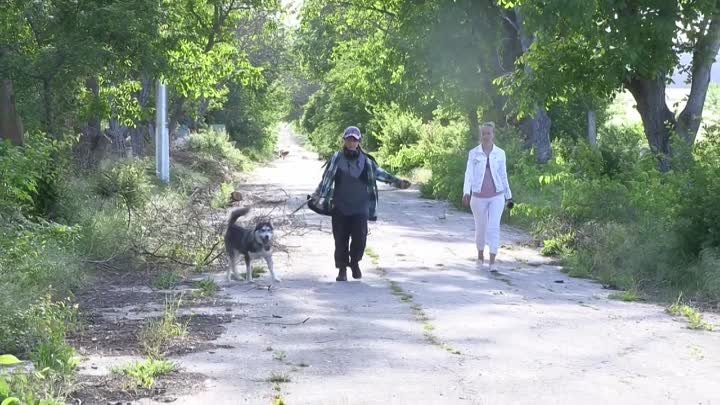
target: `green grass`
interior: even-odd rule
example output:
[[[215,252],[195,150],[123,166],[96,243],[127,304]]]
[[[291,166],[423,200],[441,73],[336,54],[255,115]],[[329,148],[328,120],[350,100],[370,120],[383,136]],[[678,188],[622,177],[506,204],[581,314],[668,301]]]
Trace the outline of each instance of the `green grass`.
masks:
[[[629,290],[625,291],[611,293],[608,297],[609,299],[618,300],[626,302],[634,302],[641,301],[642,299],[639,294],[636,290]]]
[[[219,288],[217,284],[213,279],[208,277],[208,278],[201,280],[198,284],[199,290],[195,292],[194,296],[197,298],[205,298],[214,296],[218,292]]]
[[[434,332],[435,328],[430,321],[430,319],[420,304],[414,303],[414,299],[413,295],[404,290],[399,283],[393,280],[387,280],[387,272],[378,266],[379,260],[379,256],[375,251],[368,247],[365,254],[372,259],[372,261],[380,275],[388,281],[390,287],[391,293],[399,298],[401,302],[409,304],[415,318],[422,326],[423,330],[423,335],[428,342],[442,348],[448,352],[455,355],[461,355],[460,351],[455,349],[443,342]]]
[[[282,361],[286,360],[287,356],[285,352],[281,351],[276,351],[275,353],[274,351],[273,358],[275,360]]]
[[[94,272],[131,268],[148,263],[165,270],[178,267],[173,259],[194,263],[205,257],[216,236],[213,227],[202,222],[198,226],[207,236],[196,242],[181,232],[157,233],[154,226],[158,222],[166,229],[177,229],[187,221],[188,197],[193,196],[191,209],[202,208],[198,215],[213,211],[207,207],[213,197],[205,192],[211,187],[220,188],[215,201],[229,200],[230,181],[240,170],[251,166],[247,155],[235,147],[226,134],[213,133],[193,137],[189,150],[176,154],[172,162],[171,185],[160,184],[154,176],[151,158],[130,162],[110,157],[90,172],[80,172],[70,165],[59,167],[65,160],[72,161],[70,150],[47,151],[47,161],[40,161],[38,151],[51,145],[41,136],[37,145],[29,139],[26,147],[14,150],[12,155],[0,154],[13,159],[0,159],[0,177],[11,180],[10,187],[0,190],[0,207],[20,214],[11,216],[0,215],[0,335],[0,354],[10,353],[31,361],[40,374],[20,375],[13,383],[31,385],[26,389],[38,398],[54,398],[61,380],[67,383],[63,389],[70,389],[78,362],[76,353],[66,342],[66,335],[76,324],[77,307],[63,300],[83,287]],[[139,333],[139,343],[148,356],[160,357],[169,343],[187,334],[186,323],[177,321],[176,306],[168,303],[161,318],[149,321]],[[16,176],[23,191],[30,180],[40,179],[49,183],[37,184],[37,195],[27,195],[27,201],[8,200],[8,189],[12,190]],[[183,273],[161,272],[151,285],[160,289],[173,289]],[[58,176],[37,178],[29,169],[47,167],[58,167]],[[200,282],[200,295],[209,296],[216,294],[217,285],[210,281]],[[37,404],[28,398],[20,396],[21,403]],[[22,215],[35,205],[39,208],[30,215]],[[158,258],[151,258],[149,252],[157,253]]]
[[[667,308],[666,312],[675,317],[685,317],[688,321],[688,328],[694,330],[714,331],[713,325],[710,324],[703,320],[702,316],[698,310],[688,305],[681,302],[682,296],[681,293],[676,302]]]
[[[166,360],[158,360],[150,358],[143,361],[132,363],[124,367],[112,370],[114,373],[125,376],[131,380],[134,386],[149,389],[154,386],[156,377],[169,374],[177,370],[177,366],[173,363]]]
[[[378,253],[374,251],[371,247],[367,247],[365,253],[368,257],[370,257],[373,264],[373,265],[378,266],[379,264],[379,257]]]
[[[223,182],[217,191],[214,193],[210,203],[210,207],[217,209],[224,208],[229,206],[231,201],[231,194],[234,190],[233,184],[229,182]]]
[[[161,273],[154,281],[153,284],[155,288],[163,290],[167,290],[174,289],[178,285],[181,280],[181,278],[176,272],[172,271],[166,271]]]
[[[287,374],[283,373],[272,373],[268,379],[269,382],[278,384],[281,383],[287,383],[292,382],[290,378]]]
[[[161,358],[168,346],[176,339],[181,338],[187,335],[187,324],[180,323],[177,318],[177,311],[181,304],[181,298],[174,299],[169,297],[166,301],[163,313],[160,319],[150,320],[143,328],[138,336],[140,344],[145,354],[152,358]]]

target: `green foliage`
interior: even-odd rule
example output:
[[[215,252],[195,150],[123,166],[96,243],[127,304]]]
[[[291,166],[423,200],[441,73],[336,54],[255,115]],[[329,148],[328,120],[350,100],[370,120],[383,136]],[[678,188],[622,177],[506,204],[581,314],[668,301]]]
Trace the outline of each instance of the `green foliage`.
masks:
[[[38,224],[22,220],[4,222],[4,218],[0,217],[0,249],[3,253],[0,257],[0,288],[4,292],[0,297],[0,336],[0,352],[26,355],[36,350],[43,350],[41,357],[54,367],[60,367],[56,360],[72,368],[68,352],[62,353],[59,335],[63,335],[66,326],[61,321],[67,313],[60,306],[48,301],[44,296],[52,290],[64,295],[80,283],[79,259],[75,257],[73,246],[77,237],[77,228],[52,223]]]
[[[253,90],[240,86],[232,85],[227,100],[221,110],[215,111],[210,114],[211,122],[223,123],[226,127],[229,138],[239,148],[252,159],[257,160],[267,159],[272,155],[277,139],[273,126],[274,123],[280,121],[281,115],[278,105],[283,102],[280,88],[274,87],[269,89],[265,87],[261,90]]]
[[[213,208],[218,209],[227,207],[230,203],[232,193],[235,189],[233,183],[226,182],[221,184],[218,190],[216,190],[209,205]]]
[[[548,114],[552,122],[551,135],[553,139],[564,139],[579,140],[586,139],[588,128],[588,118],[587,113],[591,110],[595,112],[596,118],[596,128],[602,128],[603,124],[607,121],[607,109],[610,104],[608,98],[598,97],[590,100],[574,97],[573,99],[558,103],[553,104],[548,110]]]
[[[569,251],[570,251],[574,242],[575,238],[573,233],[568,233],[564,234],[561,234],[554,238],[550,239],[544,241],[543,246],[541,253],[544,256],[557,256]]]
[[[113,370],[113,372],[128,377],[133,383],[135,387],[149,389],[153,387],[155,383],[155,378],[161,376],[171,373],[177,370],[177,366],[173,363],[166,360],[159,360],[151,358],[140,362],[135,362],[124,367]]]
[[[666,312],[673,316],[679,317],[680,316],[684,316],[688,321],[688,328],[695,330],[713,331],[713,326],[703,320],[702,315],[693,307],[682,302],[682,292],[678,297],[675,303],[666,308]]]
[[[720,195],[720,183],[718,179],[720,175],[720,127],[710,127],[706,134],[706,138],[695,146],[695,162],[685,175],[682,182],[678,181],[679,187],[684,193],[683,199],[684,204],[677,209],[678,220],[677,231],[682,241],[682,249],[696,258],[704,248],[720,249],[720,199],[716,196]]]
[[[705,140],[697,144],[694,151],[676,149],[678,159],[682,160],[685,169],[662,175],[655,169],[652,159],[641,146],[641,131],[638,127],[626,128],[609,127],[601,129],[597,149],[582,142],[555,142],[555,159],[540,171],[521,156],[509,159],[511,182],[518,204],[512,213],[511,221],[532,225],[536,236],[546,241],[546,249],[566,258],[572,275],[591,276],[611,285],[630,290],[655,292],[683,290],[704,298],[715,300],[720,298],[717,270],[718,233],[717,228],[718,190],[715,186],[720,159],[716,130],[710,129]]]
[[[219,287],[213,278],[208,278],[201,280],[198,284],[199,289],[194,296],[201,298],[213,297],[219,291]]]
[[[363,147],[368,150],[373,150],[376,145],[373,134],[367,130],[371,115],[363,101],[350,92],[344,91],[333,92],[327,89],[322,89],[311,97],[301,121],[301,127],[307,135],[310,144],[323,158],[327,158],[340,148],[342,144],[341,136],[345,127],[353,125],[359,127],[363,134]]]
[[[5,367],[18,365],[22,362],[14,356],[10,354],[3,354],[5,355],[0,355],[0,367]]]
[[[232,60],[241,65],[239,69],[247,69],[253,67],[248,63],[246,58],[240,59],[239,50],[228,44],[215,45],[209,52],[200,44],[185,40],[180,40],[175,48],[168,53],[168,60],[170,69],[171,85],[181,96],[193,100],[207,99],[212,102],[223,102],[228,93],[227,87],[217,85],[223,83],[224,79],[234,73],[236,63],[227,63]],[[253,68],[252,72],[257,73]]]
[[[162,357],[169,346],[176,339],[184,337],[187,333],[187,324],[180,323],[177,318],[177,312],[181,304],[181,298],[166,298],[165,308],[162,316],[158,319],[150,320],[142,329],[139,334],[138,338],[145,354],[153,359],[158,359]]]
[[[376,128],[374,132],[377,142],[380,146],[378,150],[377,157],[385,168],[389,169],[393,172],[406,172],[423,165],[423,157],[419,152],[418,148],[413,148],[420,140],[423,129],[422,120],[411,113],[400,111],[396,104],[389,108],[381,110],[377,113],[371,125]]]
[[[169,290],[175,288],[179,284],[180,280],[180,276],[176,272],[172,271],[167,271],[159,274],[156,278],[153,283],[155,288],[165,290]]]
[[[219,161],[226,161],[235,167],[236,171],[246,169],[249,165],[249,160],[240,150],[236,148],[230,140],[229,136],[226,132],[210,130],[193,134],[190,136],[189,145],[192,150],[199,152],[212,159]]]
[[[633,290],[625,290],[627,291],[618,292],[610,294],[608,298],[622,301],[627,302],[633,302],[640,301],[641,299],[637,291]]]
[[[46,369],[27,373],[23,371],[16,371],[8,373],[4,371],[0,368],[0,404],[5,405],[63,405],[66,403],[60,399],[65,396],[64,384],[63,379],[50,369]]]
[[[30,133],[26,138],[26,144],[21,147],[12,145],[8,142],[0,141],[0,211],[17,208],[22,212],[35,215],[46,215],[54,206],[61,186],[60,181],[63,165],[63,161],[58,157],[67,150],[68,144],[49,139],[41,133]]]
[[[96,188],[96,192],[101,196],[118,198],[128,209],[136,209],[142,207],[149,199],[151,188],[149,177],[147,173],[147,165],[140,161],[132,161],[130,162],[117,164],[102,173],[99,177]]]
[[[42,369],[48,368],[60,375],[71,375],[78,363],[73,349],[65,343],[65,336],[76,326],[77,318],[77,306],[72,304],[69,300],[59,301],[53,301],[49,295],[38,300],[28,307],[24,308],[11,307],[11,303],[3,303],[3,311],[0,315],[0,323],[4,326],[0,332],[0,346],[3,352],[29,356],[36,368]]]
[[[277,383],[287,383],[291,382],[290,376],[284,373],[277,373],[273,372],[268,378],[268,382]]]

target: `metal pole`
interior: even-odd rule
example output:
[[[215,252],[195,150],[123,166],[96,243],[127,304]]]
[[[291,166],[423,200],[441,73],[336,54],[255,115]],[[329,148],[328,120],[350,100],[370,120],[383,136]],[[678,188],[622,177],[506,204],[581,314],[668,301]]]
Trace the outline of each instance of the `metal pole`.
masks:
[[[156,174],[162,182],[169,183],[169,134],[167,126],[167,89],[165,84],[158,79],[156,91],[156,132],[155,136],[156,146]]]
[[[163,105],[163,112],[162,121],[163,119],[162,133],[163,137],[162,142],[161,159],[162,163],[161,170],[161,182],[169,183],[170,179],[169,162],[169,133],[167,115],[167,88],[165,84],[161,84]]]
[[[161,135],[163,126],[162,123],[162,117],[161,113],[162,109],[162,104],[160,87],[161,85],[159,79],[156,83],[155,96],[156,113],[155,132],[155,147],[156,169],[156,176],[160,179],[160,162],[161,140],[162,136]]]
[[[596,115],[594,110],[590,110],[587,112],[588,132],[588,140],[591,146],[597,146],[597,126]]]

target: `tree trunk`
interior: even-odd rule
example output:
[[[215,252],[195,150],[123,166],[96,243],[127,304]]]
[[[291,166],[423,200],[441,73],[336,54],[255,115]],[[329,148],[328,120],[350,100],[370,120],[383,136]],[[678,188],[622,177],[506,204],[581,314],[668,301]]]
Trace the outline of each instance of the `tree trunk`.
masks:
[[[169,136],[171,140],[175,138],[178,124],[182,114],[184,102],[185,101],[184,97],[178,95],[173,102],[170,107],[168,126]]]
[[[145,137],[143,134],[143,127],[134,127],[130,129],[130,143],[132,147],[132,152],[133,156],[138,157],[142,157],[145,152]]]
[[[75,151],[76,157],[82,167],[86,169],[95,168],[104,157],[107,147],[108,141],[102,132],[101,123],[101,113],[96,109],[94,109],[91,116],[81,130],[80,142]],[[100,100],[100,91],[99,82],[97,77],[91,77],[85,80],[85,88],[92,96],[94,105],[98,107]]]
[[[705,36],[698,41],[693,53],[693,61],[691,75],[692,80],[691,89],[686,106],[678,118],[678,134],[689,144],[693,144],[700,126],[706,97],[711,78],[711,68],[720,49],[720,13],[712,17],[708,31]]]
[[[656,79],[648,80],[635,78],[626,82],[626,86],[633,96],[643,123],[644,130],[649,146],[658,159],[660,171],[665,172],[670,170],[671,145],[670,140],[671,131],[677,127],[677,122],[674,115],[667,106],[665,97],[666,93],[665,77],[664,75]]]
[[[144,155],[146,135],[148,139],[154,139],[154,133],[147,133],[148,125],[148,121],[143,121],[136,124],[136,126],[130,129],[130,134],[132,146],[132,152],[134,156],[139,157]],[[145,110],[149,104],[154,87],[152,78],[147,72],[141,72],[141,78],[142,88],[136,96],[141,109]]]
[[[535,156],[538,163],[545,164],[552,158],[552,151],[550,139],[550,134],[551,120],[545,109],[536,107],[535,115],[524,119],[520,126],[521,132],[523,132],[526,142],[532,145],[535,152]]]
[[[16,108],[16,104],[11,80],[3,80],[0,87],[0,139],[6,139],[10,140],[12,144],[20,146],[24,144],[24,129],[20,117],[17,113]]]
[[[596,115],[594,110],[589,110],[587,113],[587,119],[588,131],[587,135],[589,144],[593,146],[597,146],[597,124]]]
[[[521,129],[525,134],[526,140],[531,141],[536,154],[536,159],[538,163],[545,164],[552,158],[552,151],[550,141],[550,135],[551,121],[547,113],[546,109],[539,104],[536,103],[533,116],[525,119],[525,123],[521,124]],[[520,8],[514,8],[515,22],[518,32],[521,48],[524,54],[528,51],[534,40],[534,38],[526,33],[523,24],[523,17]],[[528,76],[533,76],[533,71],[529,66],[525,65],[524,70]]]
[[[204,99],[199,102],[197,119],[193,121],[193,128],[197,131],[202,124],[207,122],[206,117],[209,106],[209,100]]]
[[[86,79],[85,84],[87,90],[89,91],[93,98],[93,102],[96,106],[99,105],[100,99],[100,91],[99,82],[97,77],[93,77]],[[89,119],[88,123],[88,127],[95,129],[94,135],[98,135],[100,131],[100,125],[101,117],[99,111],[93,111],[93,116]]]
[[[476,108],[471,108],[468,113],[468,119],[472,140],[471,144],[475,144],[475,143],[479,142],[479,137],[480,133],[479,128],[479,120]]]
[[[45,78],[47,79],[43,79],[43,100],[45,116],[44,119],[44,124],[46,133],[56,138],[56,134],[54,128],[54,123],[52,103],[52,95],[51,84],[50,79]]]
[[[128,157],[128,149],[131,149],[131,145],[127,145],[126,139],[130,131],[130,128],[120,124],[116,118],[112,118],[109,121],[109,127],[107,131],[108,137],[112,143],[113,147],[113,152],[122,157]],[[116,115],[112,113],[112,117],[116,117]]]

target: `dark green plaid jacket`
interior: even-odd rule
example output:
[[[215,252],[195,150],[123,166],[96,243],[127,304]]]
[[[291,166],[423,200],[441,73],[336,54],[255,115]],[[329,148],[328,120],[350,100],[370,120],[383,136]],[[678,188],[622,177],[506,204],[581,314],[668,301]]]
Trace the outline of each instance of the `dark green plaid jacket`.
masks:
[[[369,214],[368,220],[373,221],[377,220],[376,209],[378,201],[378,195],[377,180],[390,184],[397,184],[400,180],[380,167],[372,156],[362,152],[366,156],[367,169],[368,191],[370,199]],[[337,169],[338,158],[342,152],[336,152],[326,164],[322,179],[314,194],[317,200],[317,205],[327,212],[331,212],[334,208],[334,195],[335,177]]]

